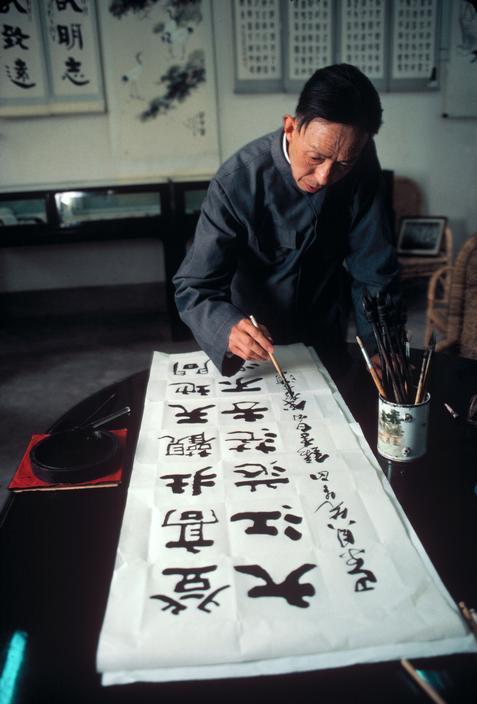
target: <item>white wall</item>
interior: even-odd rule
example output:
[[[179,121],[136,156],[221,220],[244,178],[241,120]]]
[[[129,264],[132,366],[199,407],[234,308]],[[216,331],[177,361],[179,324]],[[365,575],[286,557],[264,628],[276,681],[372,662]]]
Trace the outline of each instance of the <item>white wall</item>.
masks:
[[[447,215],[454,232],[457,249],[468,236],[477,230],[477,201],[475,190],[477,179],[477,119],[442,119],[441,114],[441,94],[383,94],[384,124],[377,140],[382,166],[417,181],[424,193],[428,212],[437,215]],[[0,120],[0,190],[42,187],[53,184],[82,185],[104,182],[125,182],[129,178],[123,167],[113,156],[110,115],[104,114]],[[111,245],[70,245],[66,248],[54,247],[0,250],[0,290],[25,290],[37,287],[61,288],[71,285],[97,285],[106,271],[104,283],[150,282],[162,277],[163,267],[160,245],[152,253],[150,242],[142,250],[130,242]],[[217,93],[219,136],[222,160],[246,142],[279,126],[283,114],[294,111],[298,96],[283,94],[261,95],[234,95],[233,90],[233,44],[231,4],[223,0],[212,0],[217,74]],[[136,248],[133,266],[124,256],[124,247]],[[143,179],[154,179],[154,172],[144,171]]]
[[[381,94],[384,114],[384,123],[376,140],[382,168],[392,169],[397,175],[406,176],[416,181],[423,192],[428,213],[447,216],[454,233],[457,250],[467,237],[477,230],[477,119],[445,119],[441,117],[442,93],[427,93]],[[224,159],[248,140],[279,127],[282,115],[288,112],[294,113],[298,96],[285,94],[259,95],[234,95],[233,90],[233,56],[230,48],[233,44],[232,21],[227,4],[219,0],[214,3],[215,34],[217,62],[220,67],[217,77],[221,155]]]

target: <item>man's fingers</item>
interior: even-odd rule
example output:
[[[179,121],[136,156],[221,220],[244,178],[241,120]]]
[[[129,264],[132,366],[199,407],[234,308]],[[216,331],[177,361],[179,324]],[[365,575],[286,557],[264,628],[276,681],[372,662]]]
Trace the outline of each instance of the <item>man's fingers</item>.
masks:
[[[249,319],[244,318],[236,324],[230,330],[228,350],[245,360],[265,360],[269,358],[269,353],[273,351],[273,346],[269,338],[261,328],[256,328]]]
[[[259,324],[257,328],[251,321],[250,319],[242,319],[239,324],[259,345],[269,353],[273,353],[273,344],[271,336],[266,326]]]

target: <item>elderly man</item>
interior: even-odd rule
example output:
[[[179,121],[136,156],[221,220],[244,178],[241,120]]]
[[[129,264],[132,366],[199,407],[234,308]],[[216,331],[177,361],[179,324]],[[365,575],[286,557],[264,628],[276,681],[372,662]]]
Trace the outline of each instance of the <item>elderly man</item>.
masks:
[[[381,124],[382,110],[378,94],[368,79],[355,66],[340,64],[317,70],[302,89],[295,116],[285,115],[282,128],[250,143],[226,161],[211,182],[202,210],[192,246],[174,279],[178,311],[200,345],[225,376],[237,372],[244,360],[263,360],[273,351],[273,342],[283,344],[300,341],[313,345],[326,363],[334,360],[344,345],[347,316],[347,293],[350,284],[358,331],[367,345],[372,346],[372,332],[362,312],[361,298],[365,289],[372,293],[397,290],[398,267],[391,242],[389,219],[384,207],[381,174],[373,140]],[[251,313],[262,324],[258,330],[249,319]]]

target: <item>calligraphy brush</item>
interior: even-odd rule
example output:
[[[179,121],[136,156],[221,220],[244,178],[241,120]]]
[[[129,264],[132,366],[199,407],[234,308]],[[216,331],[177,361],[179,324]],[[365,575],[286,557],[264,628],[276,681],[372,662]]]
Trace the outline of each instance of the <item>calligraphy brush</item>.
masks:
[[[407,337],[405,327],[406,317],[406,313],[402,302],[398,302],[397,306],[392,306],[392,333],[394,337],[396,348],[396,357],[402,383],[405,398],[409,403],[411,400],[410,395],[412,392],[412,377],[409,365],[406,343]]]
[[[362,342],[359,336],[355,336],[364,358],[367,367],[370,374],[379,393],[382,398],[386,399],[386,395],[377,373]]]
[[[435,348],[436,342],[436,338],[434,332],[433,332],[428,346],[423,356],[417,391],[415,399],[415,404],[420,403],[425,395],[425,389],[428,378],[431,358]]]
[[[376,298],[376,306],[379,322],[382,332],[384,344],[389,358],[388,371],[391,381],[395,397],[395,401],[398,403],[402,403],[405,401],[404,396],[404,391],[402,388],[402,383],[396,367],[394,356],[394,351],[388,325],[387,316],[387,307],[385,302],[380,294]]]
[[[282,369],[273,353],[268,353],[270,359],[273,364],[278,375],[285,386],[290,396],[293,396],[293,392],[284,374]],[[254,316],[250,315],[250,319],[255,328],[260,329],[258,324]]]
[[[362,303],[366,319],[371,326],[373,330],[374,335],[380,358],[381,366],[385,376],[387,377],[387,370],[389,363],[387,356],[379,331],[375,307],[371,298],[369,295],[365,294],[362,299]]]
[[[380,312],[383,317],[384,324],[390,347],[390,354],[397,385],[401,399],[404,404],[407,400],[406,384],[403,357],[400,339],[401,333],[400,317],[389,293],[385,298]]]

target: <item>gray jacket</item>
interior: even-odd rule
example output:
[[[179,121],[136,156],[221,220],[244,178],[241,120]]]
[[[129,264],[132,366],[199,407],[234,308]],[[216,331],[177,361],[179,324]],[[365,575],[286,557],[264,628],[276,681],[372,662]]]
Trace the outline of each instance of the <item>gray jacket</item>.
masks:
[[[249,143],[225,162],[211,182],[202,208],[193,243],[174,279],[179,314],[192,331],[198,343],[222,373],[229,376],[239,370],[242,360],[226,355],[230,328],[245,316],[252,314],[269,329],[275,343],[284,344],[300,341],[311,344],[334,340],[338,329],[343,330],[344,280],[350,275],[358,332],[368,344],[372,344],[371,330],[362,313],[361,301],[365,286],[372,294],[397,288],[398,267],[393,248],[388,216],[384,209],[381,173],[373,141],[369,142],[351,171],[340,181],[313,194],[298,189],[282,150],[282,129]],[[349,274],[344,273],[343,262]]]

